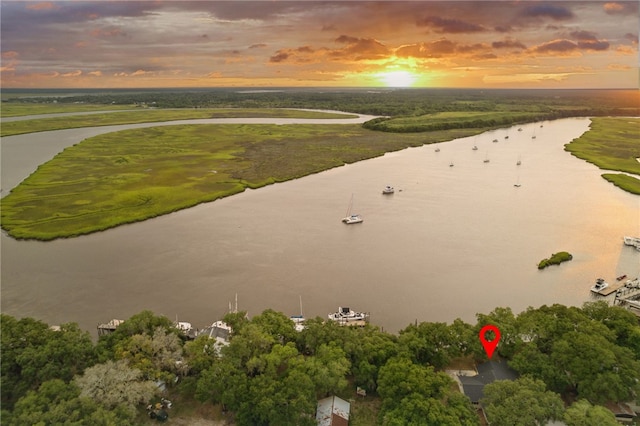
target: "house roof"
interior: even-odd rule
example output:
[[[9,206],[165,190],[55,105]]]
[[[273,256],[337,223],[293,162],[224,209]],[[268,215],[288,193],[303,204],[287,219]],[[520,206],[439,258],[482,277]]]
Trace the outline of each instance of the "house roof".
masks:
[[[458,376],[463,388],[465,395],[471,399],[472,403],[478,403],[484,395],[483,390],[485,385],[489,384],[497,380],[514,380],[518,377],[518,373],[514,370],[507,366],[506,361],[499,361],[490,361],[477,365],[478,374],[474,376]]]
[[[316,419],[318,426],[329,426],[340,423],[341,424],[348,424],[350,409],[350,403],[336,396],[332,396],[318,401],[316,416]],[[336,417],[339,419],[345,420],[341,422],[334,422]]]

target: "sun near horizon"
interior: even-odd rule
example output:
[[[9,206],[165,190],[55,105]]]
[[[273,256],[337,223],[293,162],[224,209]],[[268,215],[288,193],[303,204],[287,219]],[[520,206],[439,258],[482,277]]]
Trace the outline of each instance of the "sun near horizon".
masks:
[[[125,2],[72,1],[3,1],[0,17],[0,84],[1,88],[65,89],[229,87],[354,87],[530,89],[625,89],[638,87],[638,1],[590,1],[504,2],[500,1],[328,2],[315,1],[293,2],[252,1],[228,2],[129,1]]]

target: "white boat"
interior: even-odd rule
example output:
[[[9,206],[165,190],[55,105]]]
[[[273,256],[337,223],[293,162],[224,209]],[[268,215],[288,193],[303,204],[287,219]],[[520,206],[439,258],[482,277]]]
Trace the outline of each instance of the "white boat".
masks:
[[[591,291],[597,293],[606,288],[607,286],[608,288],[608,283],[603,279],[602,278],[598,278],[596,281],[596,283],[591,289]]]
[[[382,190],[382,194],[393,194],[394,192],[394,188],[391,186],[387,186]]]
[[[338,311],[333,313],[328,314],[328,319],[342,324],[356,323],[360,322],[364,322],[368,321],[369,315],[366,313],[360,312],[356,312],[347,307],[339,307]]]
[[[625,245],[637,247],[640,246],[640,238],[636,237],[634,237],[624,236],[623,239]]]
[[[301,296],[300,297],[300,314],[298,315],[294,315],[290,316],[290,318],[294,324],[295,330],[299,332],[301,332],[305,327],[304,322],[305,324],[305,319],[303,315],[302,307],[302,303]]]
[[[362,223],[363,219],[360,215],[352,213],[353,199],[353,195],[352,195],[346,215],[342,220],[343,223],[348,224],[353,224]]]
[[[473,150],[478,150],[478,148],[475,144],[472,149]]]
[[[440,148],[436,148],[435,151],[436,152],[440,152]]]

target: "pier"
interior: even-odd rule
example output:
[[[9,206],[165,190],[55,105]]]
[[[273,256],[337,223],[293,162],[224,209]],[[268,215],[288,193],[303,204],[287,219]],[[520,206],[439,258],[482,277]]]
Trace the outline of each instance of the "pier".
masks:
[[[635,280],[628,280],[623,287],[616,292],[615,298],[613,304],[624,308],[635,314],[636,316],[640,317],[640,281],[637,277]]]
[[[114,319],[113,319],[107,323],[98,324],[97,328],[98,332],[98,336],[101,336],[112,333],[115,331],[118,326],[124,322],[124,320]]]
[[[625,283],[621,282],[613,282],[615,283],[610,283],[607,287],[597,292],[596,293],[603,296],[608,296],[612,294],[621,288],[625,286]]]

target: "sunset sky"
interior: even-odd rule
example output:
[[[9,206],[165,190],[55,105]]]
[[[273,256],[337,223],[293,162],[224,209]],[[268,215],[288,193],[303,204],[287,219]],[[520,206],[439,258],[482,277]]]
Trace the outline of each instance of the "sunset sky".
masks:
[[[560,1],[418,1],[400,2],[328,1],[60,1],[0,1],[1,29],[1,83],[3,88],[90,88],[247,86],[266,87],[306,86],[357,86],[528,88],[638,88],[638,2]]]

